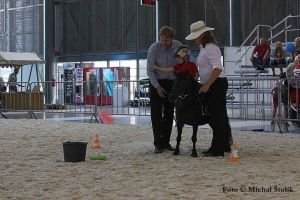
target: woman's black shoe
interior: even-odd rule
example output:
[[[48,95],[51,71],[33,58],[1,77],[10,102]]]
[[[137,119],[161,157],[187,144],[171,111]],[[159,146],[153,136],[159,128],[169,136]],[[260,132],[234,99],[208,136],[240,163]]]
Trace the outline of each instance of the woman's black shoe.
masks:
[[[174,148],[168,143],[164,145],[163,148],[164,149],[171,151],[175,151],[175,148]]]
[[[207,154],[210,154],[212,150],[211,147],[207,150],[205,151],[200,152],[205,155]]]
[[[217,157],[221,156],[224,157],[224,153],[207,153],[209,154],[204,154],[204,157]]]
[[[212,148],[210,147],[208,150],[200,152],[205,155],[206,154],[208,154],[212,152]],[[229,153],[231,152],[231,148],[230,147],[226,147],[228,148],[225,148],[224,152]]]
[[[231,148],[230,147],[226,147],[224,151],[224,152],[229,153],[231,153]]]
[[[155,147],[154,154],[158,154],[163,152],[163,149],[158,147]]]

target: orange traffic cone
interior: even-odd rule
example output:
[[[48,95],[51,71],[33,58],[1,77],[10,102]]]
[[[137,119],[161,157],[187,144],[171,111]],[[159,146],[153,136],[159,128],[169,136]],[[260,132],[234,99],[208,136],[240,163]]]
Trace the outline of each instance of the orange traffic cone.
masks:
[[[91,149],[96,150],[100,149],[100,141],[97,133],[94,138],[92,140]]]
[[[240,157],[238,152],[238,148],[237,144],[234,144],[233,147],[233,149],[230,156],[229,161],[229,162],[236,163],[240,162]]]

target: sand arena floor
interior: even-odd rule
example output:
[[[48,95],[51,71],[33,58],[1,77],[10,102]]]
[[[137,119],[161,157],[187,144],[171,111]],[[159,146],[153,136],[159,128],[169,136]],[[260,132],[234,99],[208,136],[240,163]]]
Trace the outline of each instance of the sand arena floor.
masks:
[[[202,199],[206,200],[215,199],[292,199],[296,200],[300,199],[300,135],[292,134],[240,132],[233,132],[234,140],[239,146],[241,162],[234,164],[228,162],[229,153],[223,158],[205,158],[200,155],[200,151],[205,149],[209,146],[212,136],[208,129],[199,129],[197,147],[199,158],[190,157],[192,146],[191,139],[192,133],[192,128],[184,128],[181,146],[181,155],[174,156],[168,151],[158,155],[153,154],[152,131],[150,126],[126,125],[108,125],[77,123],[64,123],[39,120],[12,120],[0,119],[0,199],[31,199],[57,199],[61,200],[70,199],[154,199]],[[99,134],[102,148],[100,153],[87,148],[87,157],[99,154],[106,155],[109,159],[105,161],[88,161],[77,163],[64,163],[62,143],[66,141],[85,141],[90,143],[95,133]],[[172,145],[175,145],[176,130],[174,127],[172,137]]]

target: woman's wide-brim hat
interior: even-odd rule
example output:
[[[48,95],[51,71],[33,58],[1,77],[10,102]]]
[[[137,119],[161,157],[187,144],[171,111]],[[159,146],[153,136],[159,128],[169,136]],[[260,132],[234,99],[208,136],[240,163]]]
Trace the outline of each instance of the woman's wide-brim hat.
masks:
[[[215,29],[216,28],[207,27],[203,21],[198,21],[190,25],[190,29],[191,33],[184,39],[189,40],[193,40],[195,39],[205,32],[210,31]]]

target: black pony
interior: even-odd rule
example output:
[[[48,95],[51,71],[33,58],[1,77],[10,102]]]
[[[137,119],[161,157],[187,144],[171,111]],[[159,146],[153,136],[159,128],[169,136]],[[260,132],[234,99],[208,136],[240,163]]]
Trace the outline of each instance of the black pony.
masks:
[[[193,137],[192,135],[193,148],[191,156],[193,157],[197,157],[197,152],[195,146],[197,140],[197,136],[198,126],[208,123],[208,117],[207,108],[204,103],[203,98],[199,93],[199,91],[201,84],[196,81],[187,73],[177,73],[171,93],[169,95],[169,101],[175,104],[176,114],[176,123],[178,135],[177,136],[177,142],[175,151],[173,155],[179,155],[179,147],[181,139],[182,129],[185,124],[193,126]]]

